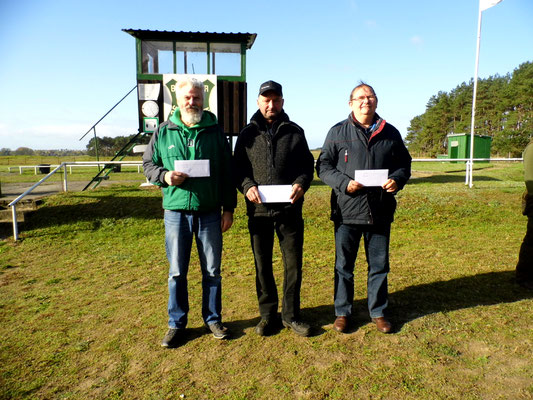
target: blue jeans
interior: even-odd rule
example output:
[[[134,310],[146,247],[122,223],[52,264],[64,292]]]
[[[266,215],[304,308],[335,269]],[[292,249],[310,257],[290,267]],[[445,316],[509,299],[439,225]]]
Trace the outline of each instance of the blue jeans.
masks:
[[[187,324],[187,316],[189,309],[187,275],[189,266],[193,237],[195,236],[202,274],[202,315],[205,323],[210,324],[221,321],[221,263],[222,245],[221,216],[220,211],[209,213],[186,212],[165,210],[164,216],[166,252],[170,265],[168,279],[169,298],[168,302],[169,328],[185,328]]]
[[[354,292],[354,270],[361,236],[363,236],[365,249],[368,265],[367,290],[368,294],[368,309],[371,318],[383,317],[388,304],[388,298],[387,275],[389,271],[389,258],[390,224],[382,226],[371,226],[336,224],[335,229],[335,244],[336,248],[334,304],[336,316],[350,316],[352,311]]]

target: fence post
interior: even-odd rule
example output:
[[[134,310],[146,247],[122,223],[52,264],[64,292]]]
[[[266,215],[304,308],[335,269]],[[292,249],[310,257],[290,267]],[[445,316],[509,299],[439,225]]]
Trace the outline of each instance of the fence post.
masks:
[[[67,180],[67,164],[65,163],[63,163],[63,170],[64,174],[63,183],[63,191],[66,192],[68,191]]]
[[[12,213],[13,225],[13,229],[14,241],[17,241],[18,239],[18,227],[16,211],[16,205],[12,205]]]

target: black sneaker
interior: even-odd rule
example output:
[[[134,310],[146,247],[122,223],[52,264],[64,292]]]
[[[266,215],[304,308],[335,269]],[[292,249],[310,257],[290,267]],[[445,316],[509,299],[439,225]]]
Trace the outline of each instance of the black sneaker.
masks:
[[[310,332],[310,325],[302,321],[294,320],[290,322],[283,320],[283,324],[286,328],[291,329],[297,334],[297,335],[305,337],[309,336]]]
[[[208,325],[209,330],[213,333],[214,338],[219,339],[223,339],[229,336],[229,331],[227,327],[223,326],[221,322],[216,322]]]
[[[183,329],[175,328],[169,328],[169,329],[166,334],[162,341],[161,346],[166,348],[170,348],[177,347],[178,342],[183,335]]]
[[[277,329],[279,329],[279,321],[262,318],[255,328],[255,332],[260,336],[268,336],[273,334],[276,330]]]

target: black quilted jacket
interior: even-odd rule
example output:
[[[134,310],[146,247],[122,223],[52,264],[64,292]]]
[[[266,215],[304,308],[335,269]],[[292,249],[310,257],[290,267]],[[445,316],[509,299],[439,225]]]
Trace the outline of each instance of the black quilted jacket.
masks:
[[[250,187],[258,185],[287,185],[300,184],[305,191],[308,189],[313,178],[314,168],[314,160],[307,143],[303,129],[289,119],[288,115],[283,111],[278,119],[272,126],[272,136],[267,130],[266,121],[259,110],[252,117],[250,123],[241,131],[235,146],[234,154],[236,183],[238,190],[245,194]],[[283,203],[253,204],[246,199],[248,216],[274,216],[279,213],[301,212],[303,197],[295,204]]]

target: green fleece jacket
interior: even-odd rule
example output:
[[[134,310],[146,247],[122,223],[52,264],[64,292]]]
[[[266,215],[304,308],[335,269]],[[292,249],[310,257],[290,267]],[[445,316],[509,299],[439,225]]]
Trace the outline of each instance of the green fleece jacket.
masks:
[[[523,154],[524,178],[528,194],[533,196],[533,141],[531,141],[526,147]]]
[[[173,115],[155,131],[143,156],[144,173],[150,182],[162,187],[163,195],[163,208],[169,210],[209,212],[222,208],[226,211],[233,211],[236,205],[236,191],[232,183],[231,156],[228,141],[219,127],[215,115],[208,111],[204,111],[202,119],[198,124],[191,127],[184,125],[180,117],[180,110],[176,109]],[[174,169],[174,160],[206,160],[210,160],[210,177],[187,178],[180,186],[169,186],[164,180],[165,173]]]
[[[522,210],[523,214],[533,218],[533,141],[531,141],[526,147],[523,154],[524,174],[524,178],[526,187],[526,191],[523,197]]]

